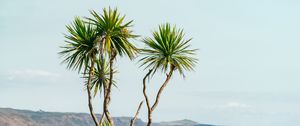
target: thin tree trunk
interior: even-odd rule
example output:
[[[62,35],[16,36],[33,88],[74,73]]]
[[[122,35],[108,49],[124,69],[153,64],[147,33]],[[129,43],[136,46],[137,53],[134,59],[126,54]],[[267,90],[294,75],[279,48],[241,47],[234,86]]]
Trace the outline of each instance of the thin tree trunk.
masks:
[[[151,110],[150,103],[149,99],[146,93],[146,88],[147,90],[146,84],[146,80],[150,75],[152,71],[152,69],[150,70],[149,71],[145,76],[143,79],[143,94],[146,102],[147,108],[148,112],[147,110],[148,114],[148,124],[149,124],[149,121],[151,126],[152,120],[152,116],[149,114],[151,114]],[[148,126],[150,125],[148,125],[146,125]]]
[[[88,103],[90,114],[91,115],[93,120],[95,124],[95,126],[98,126],[98,121],[95,113],[94,113],[92,101],[91,86],[91,77],[93,76],[94,68],[94,64],[95,58],[93,58],[91,65],[91,67],[89,71],[89,76],[87,86],[88,99]]]
[[[101,126],[103,124],[105,115],[104,112],[103,112],[101,116],[101,118],[98,126]]]
[[[154,103],[152,107],[151,106],[151,111],[155,111],[154,110],[157,106],[159,102],[161,93],[162,93],[164,89],[167,85],[172,75],[173,71],[173,69],[171,69],[169,73],[169,74],[166,75],[167,77],[165,81],[161,87],[160,88],[158,92]]]
[[[107,119],[111,126],[114,126],[114,123],[112,118],[109,112],[108,108],[110,99],[111,99],[111,89],[113,82],[112,84],[113,78],[113,62],[116,56],[116,52],[113,50],[112,50],[110,58],[110,75],[109,84],[107,90],[107,95],[104,102],[105,102],[104,105],[104,111]]]
[[[107,94],[105,93],[107,92],[106,89],[107,89],[106,86],[108,84],[104,83],[103,88],[103,93],[104,97],[103,97],[104,99],[102,105],[103,103],[103,110],[99,124],[99,126],[101,126],[103,123],[105,119],[105,113],[104,109],[105,99]],[[104,55],[103,52],[104,52],[103,48],[105,41],[105,35],[101,35],[99,39],[99,58],[101,59],[105,58],[102,56]],[[104,68],[104,66],[101,67]]]
[[[101,126],[103,124],[105,117],[104,108],[103,110],[99,124],[99,126]],[[101,104],[105,105],[103,104],[106,96],[106,85],[107,84],[103,85],[103,94],[104,98],[103,96],[104,100],[103,98],[103,103]]]
[[[143,101],[141,101],[135,114],[133,118],[131,119],[130,126],[134,126],[135,121],[138,115],[140,110],[143,103]]]
[[[104,94],[103,107],[103,111],[99,125],[100,126],[102,125],[100,124],[103,124],[105,120],[105,116],[107,118],[104,110],[105,110],[104,106],[106,105],[104,104],[108,104],[109,106],[110,102],[111,99],[109,97],[107,101],[105,101],[105,99],[107,95],[108,85],[106,84],[103,86],[104,90]]]
[[[165,81],[164,82],[161,86],[159,90],[155,99],[155,101],[151,108],[149,108],[151,107],[147,105],[148,109],[148,121],[147,126],[151,126],[152,124],[152,114],[155,109],[157,106],[159,102],[161,93],[162,93],[164,89],[167,85],[172,75],[174,68],[172,65],[169,72],[170,73],[165,76],[167,76]],[[145,80],[146,76],[144,79],[144,95],[146,99],[145,92]]]

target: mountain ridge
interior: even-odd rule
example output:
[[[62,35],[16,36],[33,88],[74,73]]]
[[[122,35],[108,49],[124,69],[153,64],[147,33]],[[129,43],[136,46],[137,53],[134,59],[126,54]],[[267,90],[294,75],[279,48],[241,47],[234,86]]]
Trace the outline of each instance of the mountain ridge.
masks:
[[[22,110],[10,108],[0,108],[0,126],[91,126],[94,124],[91,119],[89,114],[85,113],[67,112],[48,112],[40,110],[38,111],[26,110]],[[153,126],[215,126],[217,125],[200,124],[194,121],[185,119],[183,120],[169,121],[157,122],[153,123]],[[113,117],[116,126],[129,126],[131,117]],[[137,119],[135,123],[135,126],[144,126],[147,124],[140,119]],[[97,114],[97,117],[100,118],[101,114]]]

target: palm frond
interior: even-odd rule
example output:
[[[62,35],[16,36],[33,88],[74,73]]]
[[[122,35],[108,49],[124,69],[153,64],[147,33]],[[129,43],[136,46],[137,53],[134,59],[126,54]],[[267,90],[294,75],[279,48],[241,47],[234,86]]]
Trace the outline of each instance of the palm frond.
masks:
[[[104,59],[98,59],[96,60],[96,64],[94,68],[94,72],[92,77],[91,78],[91,90],[95,91],[94,92],[94,98],[98,93],[98,91],[100,91],[100,95],[104,87],[102,86],[107,86],[109,83],[109,77],[110,73],[108,61],[107,60],[103,58]],[[89,75],[87,73],[83,73],[83,78],[86,79],[86,83],[84,84],[87,84],[87,82]],[[115,87],[118,87],[116,86],[116,82],[114,79],[113,82],[112,82]],[[114,73],[116,73],[115,69],[113,72]],[[90,68],[89,66],[88,71]]]
[[[95,27],[89,24],[84,23],[84,22],[81,18],[77,17],[75,17],[75,19],[72,23],[71,25],[67,25],[66,27],[68,31],[69,34],[65,34],[66,41],[66,45],[65,45],[61,47],[63,50],[59,52],[59,56],[60,55],[65,59],[61,62],[67,64],[67,68],[70,69],[81,71],[84,66],[85,70],[86,68],[91,61],[91,57],[97,53],[95,48],[94,47],[95,41],[97,37],[97,35],[95,31]]]
[[[129,30],[132,25],[133,21],[125,22],[124,23],[125,16],[120,16],[120,13],[116,10],[118,9],[110,9],[112,8],[107,9],[103,8],[103,13],[104,14],[100,15],[96,12],[92,10],[90,12],[93,17],[94,18],[86,18],[92,25],[96,26],[96,30],[98,35],[103,37],[103,39],[105,39],[103,47],[104,52],[108,53],[109,54],[114,50],[116,51],[118,55],[122,56],[127,55],[132,60],[137,52],[137,48],[129,41],[130,38],[134,38],[138,36],[133,34],[131,30]]]
[[[184,37],[184,33],[182,29],[178,29],[174,26],[172,27],[169,23],[165,23],[167,24],[160,25],[158,29],[158,30],[153,32],[152,37],[147,37],[142,40],[146,47],[145,48],[140,50],[142,55],[139,61],[140,63],[141,61],[141,66],[145,67],[145,69],[149,68],[154,70],[153,74],[158,70],[163,70],[161,71],[165,72],[173,66],[175,71],[176,69],[180,74],[184,76],[184,71],[189,71],[193,70],[196,63],[197,63],[197,59],[194,57],[196,53],[197,49],[191,49],[189,48],[191,47],[189,43],[192,39],[185,40]]]

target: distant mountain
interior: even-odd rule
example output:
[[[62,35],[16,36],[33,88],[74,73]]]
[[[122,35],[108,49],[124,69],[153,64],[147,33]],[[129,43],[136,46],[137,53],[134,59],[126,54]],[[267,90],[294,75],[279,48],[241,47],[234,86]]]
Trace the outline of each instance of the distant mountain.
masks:
[[[189,120],[185,119],[185,120],[172,121],[164,122],[160,122],[159,125],[162,126],[194,126],[199,124],[199,123]]]
[[[91,119],[89,114],[83,113],[72,113],[50,112],[38,111],[20,110],[8,108],[0,108],[0,126],[93,126],[93,123]],[[178,121],[174,121],[164,122],[154,123],[153,126],[213,126],[215,125],[210,125],[200,124],[196,122],[189,120],[180,120]],[[116,126],[129,126],[131,117],[115,117],[114,120]],[[147,124],[146,123],[139,119],[137,119],[135,125],[136,126],[144,126]],[[99,119],[101,115],[97,115]]]

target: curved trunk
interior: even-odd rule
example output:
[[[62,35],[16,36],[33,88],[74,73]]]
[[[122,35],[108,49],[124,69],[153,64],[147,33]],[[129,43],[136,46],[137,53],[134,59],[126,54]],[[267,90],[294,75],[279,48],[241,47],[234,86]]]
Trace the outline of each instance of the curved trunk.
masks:
[[[104,111],[101,116],[100,123],[99,121],[99,126],[101,126],[103,124],[104,120],[104,115],[105,117],[104,113]]]
[[[103,123],[105,119],[105,106],[104,108],[106,101],[105,101],[107,94],[107,84],[104,84],[103,87],[103,93],[104,97],[103,104],[103,110],[99,124],[99,126],[101,126]],[[104,52],[103,48],[105,41],[105,35],[101,35],[99,39],[99,58],[101,59],[105,58],[103,56],[103,52]],[[103,65],[102,68],[104,68]]]
[[[103,124],[105,117],[104,108],[103,110],[99,124],[99,126],[101,126]],[[106,96],[106,85],[107,84],[103,85],[103,95],[104,97],[103,98],[107,97]],[[104,99],[103,102],[104,104]]]
[[[147,102],[148,114],[148,121],[147,126],[151,126],[152,124],[152,114],[155,109],[157,106],[159,102],[160,98],[161,95],[164,89],[167,85],[169,81],[171,78],[174,68],[172,65],[170,71],[168,72],[170,73],[166,75],[166,79],[162,85],[161,86],[159,90],[155,99],[155,101],[151,108],[150,109],[150,104],[149,106]],[[145,80],[147,76],[144,79],[144,95],[147,101],[147,98],[148,100],[146,93],[145,93],[146,91]],[[149,73],[150,75],[150,70]]]
[[[146,84],[146,80],[150,75],[152,71],[152,69],[150,70],[149,71],[145,76],[143,79],[143,94],[146,102],[147,108],[148,112],[147,110],[148,114],[148,124],[149,124],[149,121],[151,126],[152,120],[151,116],[152,117],[150,114],[151,114],[151,110],[150,103],[149,99],[146,93],[146,87],[147,89]],[[150,125],[148,125],[146,125],[148,126]]]
[[[94,113],[92,101],[91,87],[90,83],[91,85],[91,77],[93,76],[94,68],[94,64],[95,58],[93,58],[91,65],[91,67],[89,71],[89,76],[87,86],[88,99],[88,103],[90,114],[91,115],[93,120],[95,124],[95,126],[98,126],[98,121],[95,113]]]
[[[141,101],[135,114],[133,118],[132,118],[130,122],[130,126],[134,126],[135,121],[138,115],[140,110],[143,103],[143,101]]]
[[[161,93],[162,93],[164,89],[167,85],[172,75],[173,71],[173,69],[171,69],[169,73],[169,74],[166,75],[167,77],[165,81],[161,87],[160,88],[158,92],[154,103],[151,109],[151,111],[155,111],[154,110],[157,106],[159,102]]]
[[[116,56],[116,53],[113,49],[110,55],[110,75],[108,87],[106,91],[107,91],[107,92],[104,102],[104,112],[107,119],[111,126],[114,126],[113,118],[111,116],[108,109],[109,104],[111,97],[111,88],[113,84],[112,82],[113,80],[113,62]]]

